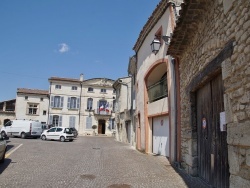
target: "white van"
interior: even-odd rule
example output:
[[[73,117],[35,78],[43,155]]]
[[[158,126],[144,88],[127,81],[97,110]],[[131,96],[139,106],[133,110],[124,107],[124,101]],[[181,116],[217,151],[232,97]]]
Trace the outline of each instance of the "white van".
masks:
[[[23,138],[30,137],[39,138],[42,132],[42,126],[41,122],[37,121],[27,120],[14,120],[7,122],[1,129],[1,135],[4,136],[15,136]]]

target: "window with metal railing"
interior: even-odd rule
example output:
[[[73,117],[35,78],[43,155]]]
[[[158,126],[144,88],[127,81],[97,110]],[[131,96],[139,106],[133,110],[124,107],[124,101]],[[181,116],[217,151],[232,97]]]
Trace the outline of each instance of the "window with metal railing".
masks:
[[[149,86],[148,85],[147,92],[148,92],[149,102],[153,102],[161,99],[168,96],[168,91],[167,78],[165,75],[161,80]]]

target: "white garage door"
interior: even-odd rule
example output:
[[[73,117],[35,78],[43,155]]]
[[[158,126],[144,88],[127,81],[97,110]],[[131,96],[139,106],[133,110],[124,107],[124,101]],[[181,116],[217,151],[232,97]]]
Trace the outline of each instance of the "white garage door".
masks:
[[[167,116],[163,116],[159,117],[154,117],[153,120],[153,152],[154,154],[158,154],[164,156],[169,156],[169,117]]]

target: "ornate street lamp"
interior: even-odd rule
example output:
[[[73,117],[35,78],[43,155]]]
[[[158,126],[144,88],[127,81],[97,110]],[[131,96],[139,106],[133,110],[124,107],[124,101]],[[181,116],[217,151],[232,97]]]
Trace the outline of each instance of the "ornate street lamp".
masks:
[[[159,39],[157,38],[156,38],[152,41],[151,46],[151,48],[152,52],[156,54],[159,50],[161,45],[161,43]]]

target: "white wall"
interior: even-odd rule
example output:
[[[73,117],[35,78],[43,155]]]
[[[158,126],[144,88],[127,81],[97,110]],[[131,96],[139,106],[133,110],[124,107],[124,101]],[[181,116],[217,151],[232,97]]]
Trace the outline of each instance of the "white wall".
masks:
[[[136,99],[137,115],[140,111],[141,121],[141,143],[142,149],[145,149],[145,128],[146,127],[142,125],[145,125],[144,108],[145,104],[144,103],[144,92],[145,86],[144,81],[145,75],[149,69],[151,65],[157,61],[157,60],[165,58],[169,58],[166,55],[167,47],[163,42],[163,44],[157,54],[155,54],[151,51],[151,47],[150,45],[154,38],[156,33],[161,26],[162,28],[162,35],[167,35],[169,36],[172,30],[170,22],[170,13],[168,8],[161,18],[147,36],[137,54],[137,82],[138,86]],[[154,109],[150,109],[150,114],[154,114]],[[167,111],[167,108],[163,110]]]
[[[32,94],[17,94],[16,99],[16,110],[15,108],[16,114],[16,119],[29,119],[36,120],[47,123],[48,111],[48,104],[49,100],[46,95],[42,95],[36,94],[38,95]],[[36,115],[31,115],[27,113],[28,104],[30,103],[34,103],[38,104],[38,114]],[[43,115],[43,111],[46,111],[46,115]],[[25,96],[28,96],[28,98],[26,101]],[[41,101],[41,98],[43,98],[43,101]]]

